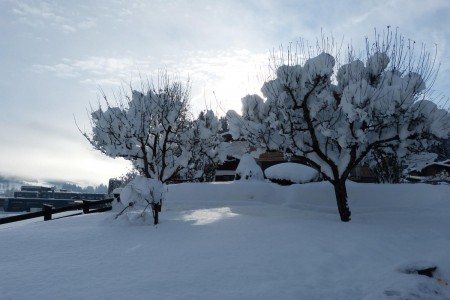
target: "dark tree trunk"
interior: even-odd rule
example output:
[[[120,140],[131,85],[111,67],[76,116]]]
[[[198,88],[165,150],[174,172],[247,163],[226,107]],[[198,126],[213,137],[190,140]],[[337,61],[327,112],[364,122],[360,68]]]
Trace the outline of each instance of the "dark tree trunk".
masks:
[[[351,214],[350,210],[348,206],[347,197],[347,193],[346,189],[345,180],[337,180],[332,182],[332,183],[334,187],[335,193],[338,209],[340,216],[342,222],[346,222],[350,221]]]

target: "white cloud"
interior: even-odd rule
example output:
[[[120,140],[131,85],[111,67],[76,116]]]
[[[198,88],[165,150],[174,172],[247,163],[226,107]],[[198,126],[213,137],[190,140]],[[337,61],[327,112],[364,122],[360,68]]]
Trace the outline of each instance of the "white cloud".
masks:
[[[152,79],[151,78],[157,75],[158,70],[165,69],[171,74],[179,75],[183,78],[190,78],[193,83],[193,101],[200,104],[196,105],[199,110],[204,103],[205,97],[209,99],[217,97],[224,110],[231,108],[240,110],[240,99],[249,93],[257,93],[262,85],[261,77],[266,73],[269,53],[253,53],[246,49],[235,49],[237,50],[201,51],[191,52],[182,56],[165,56],[158,62],[151,58],[138,59],[132,56],[120,57],[99,57],[95,56],[82,60],[73,60],[65,58],[59,63],[52,65],[34,65],[33,67],[36,72],[42,73],[46,72],[62,78],[77,78],[82,84],[92,84],[98,86],[119,86],[130,82],[136,86],[139,86],[140,77]]]
[[[80,29],[85,30],[87,30],[93,28],[97,26],[97,23],[93,20],[86,20],[81,22],[76,26]]]
[[[63,178],[83,185],[92,184],[107,184],[109,178],[118,177],[127,171],[129,163],[121,159],[108,158],[97,151],[93,151],[87,142],[73,125],[68,128],[61,128],[57,122],[49,120],[49,122],[39,121],[31,121],[27,123],[17,123],[13,124],[0,122],[1,128],[8,132],[8,135],[2,136],[2,147],[0,147],[0,160],[1,164],[0,175],[16,176],[24,178],[44,180],[54,180]]]
[[[75,28],[71,26],[66,24],[62,24],[60,27],[64,32],[69,33],[76,32],[76,28]]]
[[[22,20],[27,19],[30,23],[28,24],[42,25],[44,21],[49,22],[55,24],[64,24],[67,20],[63,17],[55,12],[57,8],[56,6],[50,3],[44,1],[31,5],[24,2],[18,1],[15,2],[15,6],[12,10],[13,13],[20,16]]]
[[[64,7],[59,3],[46,1],[34,2],[31,3],[22,1],[15,1],[13,6],[10,11],[16,16],[17,16],[20,23],[39,28],[46,27],[54,27],[66,33],[75,33],[78,29],[87,30],[96,26],[94,19],[85,19],[80,21],[76,20],[69,16],[70,9],[68,7]]]
[[[62,78],[69,78],[80,77],[81,73],[76,70],[72,65],[64,63],[57,63],[59,64],[51,65],[46,65],[36,64],[32,66],[34,71],[38,73],[44,73],[48,72],[52,73],[56,76]]]

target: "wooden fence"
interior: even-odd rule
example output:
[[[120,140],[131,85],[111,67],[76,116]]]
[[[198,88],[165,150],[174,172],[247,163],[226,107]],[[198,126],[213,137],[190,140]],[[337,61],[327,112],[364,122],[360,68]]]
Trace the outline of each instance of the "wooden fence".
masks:
[[[60,217],[60,218],[84,214],[94,213],[108,211],[112,209],[111,203],[115,198],[108,198],[110,199],[98,200],[81,200],[77,203],[72,205],[56,208],[48,204],[44,204],[42,211],[35,212],[0,218],[0,225],[3,224],[20,221],[26,220],[39,217],[44,217],[44,221],[52,220],[52,215],[54,214],[66,212],[70,211],[83,210],[83,212],[73,214]]]

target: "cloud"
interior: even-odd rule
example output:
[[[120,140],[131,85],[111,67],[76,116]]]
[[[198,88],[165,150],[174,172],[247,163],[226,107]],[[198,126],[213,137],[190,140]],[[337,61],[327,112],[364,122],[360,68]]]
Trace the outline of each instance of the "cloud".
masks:
[[[124,173],[130,164],[121,159],[113,159],[105,156],[97,151],[93,151],[90,145],[72,124],[62,124],[55,119],[30,120],[28,123],[20,122],[13,123],[0,121],[0,127],[9,134],[2,136],[2,147],[0,147],[0,175],[15,176],[32,179],[49,180],[62,179],[82,184],[107,184],[109,178],[117,177]]]
[[[68,79],[77,79],[80,83],[101,86],[102,88],[126,85],[130,83],[134,86],[139,87],[141,78],[150,80],[156,76],[160,70],[167,70],[169,74],[179,75],[181,80],[190,78],[193,84],[192,96],[194,102],[204,104],[205,92],[208,98],[218,97],[228,104],[222,109],[235,108],[240,105],[240,99],[248,93],[257,93],[263,82],[261,78],[266,73],[269,54],[268,52],[255,53],[245,49],[230,49],[226,50],[192,51],[188,53],[177,55],[165,55],[156,60],[151,57],[137,58],[132,55],[120,57],[105,57],[93,56],[85,59],[77,60],[65,58],[58,63],[51,65],[37,64],[33,66],[34,71],[40,73],[47,73],[57,77]]]
[[[61,23],[65,21],[65,18],[61,16],[54,13],[54,7],[49,3],[43,1],[39,3],[35,6],[32,6],[26,3],[18,1],[20,2],[16,2],[16,6],[11,10],[16,14],[25,17],[31,18],[35,17],[41,19],[49,20],[57,23]]]
[[[66,58],[62,59],[60,63],[50,65],[36,64],[31,67],[38,73],[51,73],[56,76],[61,78],[78,77],[83,77],[85,82],[90,77],[105,77],[114,76],[118,78],[123,78],[123,74],[137,67],[140,62],[128,57],[120,57],[114,58],[93,56],[83,60],[74,60]]]
[[[60,28],[65,32],[69,33],[76,32],[77,30],[77,29],[69,25],[65,24],[62,24]]]
[[[42,74],[43,73],[48,73],[46,72],[53,73],[56,77],[65,78],[69,78],[80,77],[82,74],[75,69],[72,65],[64,63],[57,63],[59,64],[51,65],[46,65],[36,64],[32,66],[33,70],[38,73]]]
[[[39,26],[43,26],[47,24],[58,25],[64,25],[68,20],[54,11],[58,8],[53,4],[43,1],[33,5],[23,2],[19,1],[15,3],[15,7],[12,8],[12,12],[19,17],[19,21],[36,27]]]
[[[34,27],[39,28],[51,27],[56,28],[66,33],[73,33],[78,31],[79,29],[84,30],[90,29],[96,26],[96,22],[91,18],[79,21],[67,16],[67,11],[72,10],[68,7],[62,7],[54,2],[41,1],[37,3],[32,3],[20,1],[16,1],[10,11],[17,17],[18,22]]]
[[[77,26],[79,29],[86,30],[93,28],[97,26],[97,23],[92,19],[88,19],[90,20],[85,20],[80,22]]]
[[[35,133],[37,135],[46,136],[45,140],[60,141],[64,140],[69,141],[73,141],[80,137],[80,133],[74,130],[73,126],[69,128],[54,124],[55,123],[33,120],[29,122],[24,124],[25,130]]]

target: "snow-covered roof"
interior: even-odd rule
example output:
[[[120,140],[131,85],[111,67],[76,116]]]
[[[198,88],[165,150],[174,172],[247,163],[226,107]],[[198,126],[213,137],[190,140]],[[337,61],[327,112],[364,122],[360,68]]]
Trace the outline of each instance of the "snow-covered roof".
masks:
[[[450,159],[448,159],[441,162],[442,163],[448,165],[450,165]]]
[[[439,166],[446,167],[450,168],[450,159],[446,159],[448,160],[437,162],[433,162],[425,165],[421,170],[422,171],[426,168],[430,166]]]

